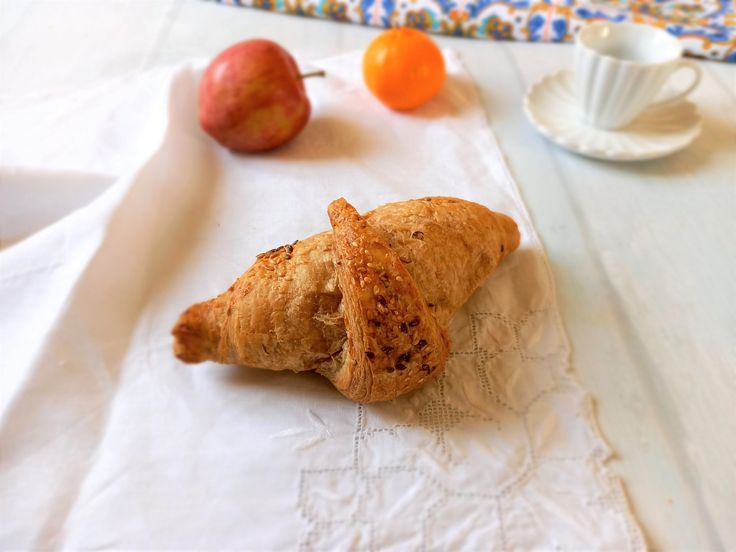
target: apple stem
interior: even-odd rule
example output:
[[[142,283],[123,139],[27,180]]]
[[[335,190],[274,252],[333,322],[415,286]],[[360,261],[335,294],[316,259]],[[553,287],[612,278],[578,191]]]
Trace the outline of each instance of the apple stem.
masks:
[[[304,73],[299,75],[299,78],[303,80],[304,79],[312,77],[325,77],[327,73],[323,70],[317,70],[312,72]]]

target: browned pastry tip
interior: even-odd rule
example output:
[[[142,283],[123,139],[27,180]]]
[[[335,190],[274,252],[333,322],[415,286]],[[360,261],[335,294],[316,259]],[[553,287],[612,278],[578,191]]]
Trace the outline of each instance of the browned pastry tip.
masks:
[[[198,363],[213,357],[214,352],[213,347],[219,343],[219,325],[213,318],[215,310],[210,307],[209,302],[192,305],[182,314],[171,332],[174,337],[174,355],[185,363]]]

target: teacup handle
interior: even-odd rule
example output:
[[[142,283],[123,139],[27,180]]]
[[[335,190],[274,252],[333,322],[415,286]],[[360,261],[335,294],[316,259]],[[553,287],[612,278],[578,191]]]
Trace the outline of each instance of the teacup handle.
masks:
[[[674,69],[670,75],[683,68],[692,70],[693,74],[693,80],[691,84],[683,90],[672,94],[667,97],[652,103],[649,107],[657,107],[676,102],[688,96],[700,83],[702,76],[702,71],[699,65],[690,60],[682,59],[678,61],[678,66]]]

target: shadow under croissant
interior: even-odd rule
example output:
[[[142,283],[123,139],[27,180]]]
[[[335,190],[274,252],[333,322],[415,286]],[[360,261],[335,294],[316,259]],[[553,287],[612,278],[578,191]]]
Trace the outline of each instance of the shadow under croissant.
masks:
[[[332,384],[327,378],[314,371],[297,372],[285,371],[271,371],[236,365],[227,365],[223,373],[223,380],[226,384],[247,389],[249,393],[266,393],[274,402],[291,401],[307,397],[310,402],[318,402],[323,405],[332,403],[344,406],[351,404]],[[400,425],[405,424],[416,418],[421,408],[416,406],[416,402],[427,402],[422,399],[428,395],[433,395],[437,393],[438,380],[433,380],[419,389],[386,402],[382,402],[359,405],[363,408],[369,407],[376,412],[380,412],[384,422],[390,425]],[[447,371],[441,378],[452,377]]]
[[[248,388],[248,390],[256,392],[260,390],[271,392],[278,390],[285,395],[302,397],[306,394],[315,394],[314,398],[327,399],[331,396],[338,401],[345,401],[345,399],[326,378],[320,375],[315,371],[298,372],[284,371],[272,371],[236,365],[228,365],[224,375],[225,382],[234,386]]]

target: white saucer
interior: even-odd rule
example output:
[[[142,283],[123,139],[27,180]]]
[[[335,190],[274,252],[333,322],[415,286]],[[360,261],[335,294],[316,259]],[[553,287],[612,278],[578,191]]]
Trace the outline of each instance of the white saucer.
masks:
[[[635,161],[652,159],[668,155],[688,146],[700,133],[702,120],[694,104],[686,100],[662,107],[647,109],[626,127],[618,130],[603,130],[592,127],[583,122],[575,97],[572,71],[561,71],[544,78],[530,88],[524,100],[524,110],[527,117],[539,132],[552,141],[564,148],[582,155],[602,159],[622,161]]]

